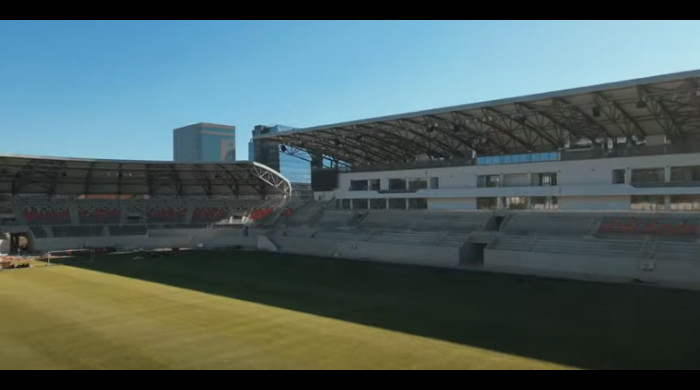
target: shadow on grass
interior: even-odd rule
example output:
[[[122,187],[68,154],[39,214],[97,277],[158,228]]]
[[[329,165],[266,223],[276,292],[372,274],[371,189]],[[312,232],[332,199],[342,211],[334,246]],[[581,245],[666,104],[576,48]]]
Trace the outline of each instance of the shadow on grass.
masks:
[[[595,369],[700,369],[700,293],[643,286],[580,282],[399,265],[265,253],[239,252],[190,252],[177,256],[132,260],[135,255],[100,256],[92,262],[63,261],[70,265],[318,315],[577,367]]]

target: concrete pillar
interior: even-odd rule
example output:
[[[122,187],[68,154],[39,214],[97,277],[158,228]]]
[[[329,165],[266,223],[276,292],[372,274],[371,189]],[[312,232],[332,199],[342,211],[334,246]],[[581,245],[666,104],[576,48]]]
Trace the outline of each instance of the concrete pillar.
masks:
[[[68,207],[70,216],[73,224],[78,224],[80,223],[78,207],[74,202],[70,202],[72,203],[66,204],[66,207]]]
[[[178,209],[181,207],[185,207],[186,211],[183,223],[190,224],[192,220],[194,213],[194,209],[197,208],[197,204],[190,204],[183,202],[179,202],[177,208]]]

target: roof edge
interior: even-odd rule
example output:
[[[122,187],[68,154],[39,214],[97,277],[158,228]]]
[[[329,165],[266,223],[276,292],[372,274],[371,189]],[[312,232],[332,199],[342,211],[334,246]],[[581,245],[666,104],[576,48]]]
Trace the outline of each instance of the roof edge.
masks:
[[[605,91],[631,87],[639,85],[676,81],[691,77],[700,77],[700,69],[671,73],[639,78],[573,88],[493,100],[410,112],[336,123],[305,128],[299,128],[277,133],[256,136],[252,139],[259,139],[272,138],[294,134],[323,130],[340,127],[403,119],[427,115],[434,115],[463,110],[484,108],[484,107],[516,103],[526,103],[532,101],[588,93],[598,91]]]

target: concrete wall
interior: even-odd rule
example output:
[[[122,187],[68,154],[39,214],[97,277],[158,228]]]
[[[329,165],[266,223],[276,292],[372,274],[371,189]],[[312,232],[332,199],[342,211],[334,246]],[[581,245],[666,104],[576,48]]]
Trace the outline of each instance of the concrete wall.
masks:
[[[141,235],[137,236],[112,236],[90,237],[70,237],[56,238],[34,239],[34,250],[40,252],[88,247],[114,247],[128,249],[142,248],[146,249],[175,247],[190,248],[198,247],[200,244],[207,248],[234,246],[238,245],[252,249],[256,247],[256,238],[254,233],[245,238],[241,230],[213,229],[170,229],[166,230],[159,230],[151,232],[150,236]]]
[[[250,236],[246,237],[238,236],[224,236],[220,237],[215,237],[209,238],[202,240],[203,248],[220,248],[227,247],[240,246],[246,249],[252,249],[256,248],[256,236]]]
[[[642,258],[608,257],[599,257],[571,254],[561,254],[530,252],[520,252],[490,249],[486,249],[484,257],[484,268],[488,270],[551,276],[557,276],[588,280],[613,281],[630,281],[635,280],[671,286],[686,287],[694,285],[700,289],[700,261],[680,260],[657,260]]]
[[[566,196],[558,198],[559,210],[630,210],[630,196],[589,196],[585,197],[579,196]]]
[[[337,257],[351,259],[434,266],[449,267],[455,267],[459,264],[460,256],[460,248],[393,244],[370,242],[359,242],[334,240],[276,237],[275,239],[281,252],[312,255],[316,256]]]
[[[338,210],[326,210],[321,217],[317,222],[318,225],[323,226],[327,226],[342,227],[346,226],[354,220],[358,215],[356,211]]]
[[[485,244],[469,243],[464,243],[460,248],[460,265],[471,264],[483,264],[483,250],[481,250],[481,254],[479,248],[483,248]]]
[[[258,235],[257,238],[257,249],[260,250],[268,251],[273,252],[277,252],[278,249],[276,245],[271,241],[271,239],[266,236],[262,235]]]
[[[434,198],[432,199],[428,199],[428,210],[476,210],[476,198]]]

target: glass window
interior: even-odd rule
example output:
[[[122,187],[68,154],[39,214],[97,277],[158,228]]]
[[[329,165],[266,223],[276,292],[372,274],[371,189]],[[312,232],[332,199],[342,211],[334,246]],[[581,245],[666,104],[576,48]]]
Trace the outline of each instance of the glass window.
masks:
[[[386,199],[370,199],[370,208],[373,209],[386,209]]]
[[[557,173],[540,173],[539,176],[539,183],[537,183],[541,186],[553,186],[557,185]]]
[[[495,197],[480,197],[482,198],[477,198],[477,209],[483,210],[484,209],[496,209],[497,207],[497,198]]]
[[[406,188],[406,180],[404,179],[389,179],[389,190],[405,190]]]
[[[481,188],[482,187],[499,187],[500,185],[500,176],[498,175],[478,175],[477,178],[477,187]]]
[[[671,175],[670,182],[685,182],[700,181],[700,166],[686,166],[682,167],[671,167]]]
[[[544,161],[555,161],[559,160],[559,152],[540,152],[538,153],[505,155],[497,156],[483,156],[477,157],[477,165],[498,164],[522,163]]]
[[[364,191],[368,190],[368,181],[366,180],[351,180],[350,185],[350,191]]]
[[[670,195],[670,206],[671,210],[678,211],[700,211],[700,195]]]
[[[409,180],[408,184],[408,188],[411,190],[426,189],[428,186],[427,180],[422,178],[417,178],[419,179],[413,179]]]
[[[427,209],[427,199],[423,198],[409,198],[408,201],[408,205],[409,209]]]
[[[504,197],[505,201],[504,203],[507,209],[526,209],[527,207],[527,197]]]
[[[388,200],[389,205],[389,209],[406,209],[406,199],[404,198],[392,198]]]
[[[354,199],[352,200],[353,204],[353,209],[357,209],[361,210],[364,209],[368,209],[368,199]]]
[[[439,177],[431,177],[430,180],[430,188],[433,189],[438,189],[439,187]]]
[[[624,184],[625,182],[625,169],[614,169],[612,172],[612,183],[615,184]]]
[[[631,176],[631,184],[646,183],[664,183],[664,168],[647,168],[645,169],[632,169]]]
[[[557,197],[530,197],[530,208],[538,210],[552,210],[558,208],[558,202]]]
[[[664,196],[660,195],[643,195],[637,196],[633,195],[631,198],[631,210],[664,210]]]

